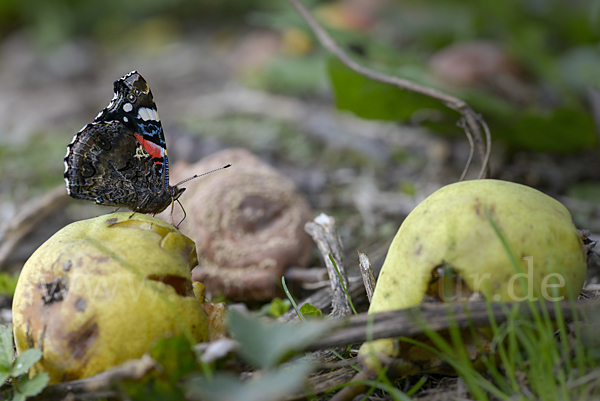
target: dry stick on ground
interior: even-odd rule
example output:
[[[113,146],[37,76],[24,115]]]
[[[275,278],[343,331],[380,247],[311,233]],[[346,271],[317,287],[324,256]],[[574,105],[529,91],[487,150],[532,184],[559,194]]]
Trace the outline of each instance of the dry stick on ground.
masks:
[[[393,337],[412,336],[423,333],[425,328],[437,331],[447,330],[453,327],[465,328],[470,327],[490,327],[491,316],[498,325],[506,321],[516,308],[521,318],[530,321],[533,317],[532,306],[525,302],[508,304],[493,303],[488,306],[485,302],[469,302],[467,303],[447,303],[423,304],[413,308],[373,314],[362,314],[331,322],[330,324],[336,327],[307,347],[308,351],[325,347],[361,343],[367,340]],[[590,318],[585,316],[596,311],[600,305],[600,299],[573,302],[565,301],[557,303],[533,304],[538,313],[545,307],[550,319],[556,319],[558,309],[565,320],[585,320]],[[309,379],[309,385],[313,394],[321,394],[340,385],[356,379],[354,370],[350,368],[344,368],[328,373],[322,378],[318,376]],[[301,399],[300,395],[296,395],[288,399]],[[372,323],[367,332],[367,323],[370,319]]]
[[[320,214],[311,222],[306,223],[305,230],[313,239],[316,243],[322,255],[326,265],[331,285],[332,296],[331,300],[332,304],[332,315],[335,319],[349,315],[351,312],[350,304],[345,292],[344,288],[348,289],[348,282],[345,271],[343,260],[343,247],[335,226],[335,220],[331,217],[324,214]],[[333,256],[339,272],[339,276],[334,265],[330,259],[329,254]],[[339,279],[340,275],[342,279],[341,283]]]
[[[10,221],[4,235],[0,240],[0,269],[14,250],[21,242],[25,236],[31,232],[52,214],[62,207],[70,198],[67,194],[64,184],[49,191],[41,197],[25,204],[21,210]]]
[[[105,399],[120,399],[119,394],[121,393],[114,387],[117,382],[125,379],[140,380],[153,369],[157,366],[155,360],[148,355],[144,355],[142,358],[128,361],[114,368],[87,378],[46,387],[39,395],[27,399],[34,401],[55,401],[67,399],[73,401],[83,400],[87,401]]]
[[[505,322],[516,307],[520,316],[525,319],[533,319],[531,305],[526,302],[519,302],[506,304],[492,303],[488,306],[485,302],[468,302],[466,303],[446,303],[424,304],[408,309],[372,314],[362,314],[330,323],[339,326],[311,344],[306,350],[317,349],[345,344],[361,343],[369,339],[375,339],[406,336],[412,336],[423,333],[425,325],[436,332],[454,327],[464,328],[469,327],[488,327],[492,315],[498,325]],[[581,301],[565,301],[557,303],[548,302],[543,305],[548,311],[549,319],[555,319],[558,309],[565,320],[580,319],[581,315],[597,310],[600,305],[600,299]],[[372,321],[372,325],[367,329],[367,321]],[[540,310],[542,306],[538,304],[532,304]]]
[[[376,281],[370,261],[366,254],[358,252],[359,260],[359,264],[360,270],[363,280],[364,285],[369,303],[373,300],[372,299],[376,283]]]
[[[463,128],[471,146],[470,154],[460,180],[464,178],[472,162],[475,144],[479,151],[482,163],[478,178],[483,178],[487,175],[488,164],[491,148],[491,135],[488,127],[483,118],[477,114],[462,100],[435,89],[421,85],[408,80],[384,74],[365,67],[356,62],[340,47],[320,24],[313,17],[300,0],[288,0],[316,35],[322,45],[348,67],[354,71],[372,80],[395,86],[402,89],[425,95],[438,100],[450,108],[460,113],[462,117],[458,124]]]
[[[346,317],[351,314],[351,309],[350,302],[346,294],[348,287],[348,282],[345,271],[343,260],[343,246],[340,238],[337,232],[335,221],[332,217],[322,213],[311,222],[305,223],[305,230],[313,239],[317,245],[322,255],[326,265],[331,285],[331,303],[332,307],[331,316],[335,319]],[[318,350],[303,359],[315,362],[332,361],[338,359],[338,354],[344,352],[344,348]],[[329,256],[330,254],[335,262],[335,267]]]

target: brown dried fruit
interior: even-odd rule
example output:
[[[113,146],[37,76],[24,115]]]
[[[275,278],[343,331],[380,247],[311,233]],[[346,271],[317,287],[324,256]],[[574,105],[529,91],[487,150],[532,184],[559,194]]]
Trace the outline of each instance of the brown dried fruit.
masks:
[[[281,295],[280,278],[289,266],[306,266],[313,246],[312,240],[304,231],[304,224],[312,218],[310,206],[291,181],[244,149],[227,149],[210,156],[182,171],[172,171],[180,178],[216,169],[228,163],[234,164],[231,168],[190,182],[185,195],[180,199],[188,216],[179,229],[196,241],[199,265],[192,273],[193,280],[203,282],[211,294],[221,294],[236,300],[267,300]],[[178,222],[182,217],[182,212],[176,208],[173,219]],[[162,218],[171,219],[164,212]]]

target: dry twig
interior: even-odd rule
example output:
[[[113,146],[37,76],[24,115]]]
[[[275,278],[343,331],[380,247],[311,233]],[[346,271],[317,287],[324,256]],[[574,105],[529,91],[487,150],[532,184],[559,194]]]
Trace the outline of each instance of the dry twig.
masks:
[[[376,283],[376,281],[370,261],[366,254],[358,252],[360,270],[363,280],[364,285],[366,290],[367,297],[370,303],[372,299]]]
[[[437,331],[445,330],[454,327],[464,328],[469,327],[488,327],[490,323],[490,317],[494,318],[497,324],[503,323],[516,308],[520,316],[526,319],[533,319],[531,305],[525,302],[519,302],[507,304],[493,303],[488,306],[485,302],[468,302],[464,303],[446,303],[424,304],[412,308],[394,311],[371,314],[362,314],[331,322],[335,326],[330,333],[323,336],[310,345],[309,350],[364,342],[368,339],[375,339],[405,336],[412,336],[423,333],[425,327]],[[564,319],[568,320],[576,318],[578,314],[585,314],[597,309],[600,305],[600,300],[596,299],[592,301],[565,302],[540,304],[534,305],[541,311],[542,307],[547,308],[549,319],[554,319],[559,309]],[[373,324],[366,324],[371,320]]]
[[[59,185],[42,196],[24,205],[19,213],[14,216],[9,223],[5,233],[0,240],[0,269],[11,254],[24,238],[53,213],[62,207],[70,198],[67,194],[64,185]]]
[[[350,303],[343,288],[348,288],[348,282],[345,271],[343,260],[343,247],[335,225],[335,220],[331,217],[324,214],[320,214],[311,222],[306,223],[305,230],[313,239],[316,243],[322,255],[326,265],[331,285],[332,296],[331,300],[332,304],[332,310],[331,314],[335,319],[349,315],[351,312]],[[340,282],[337,272],[328,255],[331,253],[343,282]]]
[[[40,394],[29,399],[32,401],[55,401],[67,399],[73,401],[89,401],[94,400],[119,398],[119,391],[115,389],[115,383],[123,379],[139,380],[156,367],[156,362],[148,354],[141,357],[143,358],[128,361],[114,368],[90,377],[84,379],[67,382],[46,387]]]

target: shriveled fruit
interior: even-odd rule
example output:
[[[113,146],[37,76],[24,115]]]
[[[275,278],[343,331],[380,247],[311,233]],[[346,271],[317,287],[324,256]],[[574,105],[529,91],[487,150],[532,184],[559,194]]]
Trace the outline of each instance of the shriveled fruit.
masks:
[[[534,189],[522,185],[496,180],[475,180],[449,185],[437,191],[415,208],[403,223],[392,243],[378,279],[369,313],[406,308],[419,304],[428,290],[437,269],[449,265],[471,292],[479,292],[492,301],[558,300],[564,297],[576,297],[582,288],[586,271],[586,259],[581,240],[566,208],[556,200]],[[378,363],[378,356],[393,357],[408,354],[401,351],[396,339],[383,339],[364,344],[359,355],[365,368],[374,368]],[[502,242],[501,237],[506,241],[519,268],[515,268],[510,256]],[[492,222],[499,228],[501,236],[495,230]]]
[[[199,342],[208,340],[207,317],[201,305],[194,296],[189,272],[197,263],[194,243],[169,224],[152,217],[128,212],[112,214],[74,223],[62,229],[42,245],[25,264],[16,289],[13,305],[13,321],[17,353],[33,347],[42,349],[43,357],[33,368],[34,372],[47,371],[53,383],[83,378],[100,372],[126,360],[140,357],[158,340],[167,335],[184,333]]]

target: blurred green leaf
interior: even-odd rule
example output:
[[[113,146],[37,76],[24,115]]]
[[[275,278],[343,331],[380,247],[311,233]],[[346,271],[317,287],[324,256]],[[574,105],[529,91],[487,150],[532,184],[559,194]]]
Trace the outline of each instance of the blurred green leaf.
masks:
[[[36,348],[31,348],[22,352],[16,359],[13,364],[11,371],[11,376],[16,377],[21,375],[28,371],[33,365],[41,359],[42,355],[42,351]]]
[[[30,379],[28,376],[24,376],[18,380],[18,392],[26,397],[33,396],[38,394],[45,388],[48,383],[50,379],[47,373],[43,372],[40,372]]]
[[[192,349],[192,346],[184,335],[178,335],[173,337],[161,339],[151,350],[150,354],[161,366],[163,372],[171,382],[175,383],[183,377],[193,372],[197,371],[199,367]]]
[[[12,274],[7,272],[0,272],[0,294],[13,298],[19,276],[19,273]]]
[[[295,351],[299,351],[312,341],[320,336],[328,330],[328,326],[322,322],[307,322],[294,324],[264,323],[234,310],[229,310],[228,324],[233,336],[240,344],[240,355],[248,362],[260,368],[267,368],[275,366]]]
[[[10,376],[10,374],[9,372],[1,371],[0,374],[0,386],[3,385]]]
[[[207,401],[274,401],[284,399],[286,395],[293,393],[302,388],[306,377],[311,372],[311,366],[307,363],[296,362],[290,366],[273,371],[261,372],[255,372],[254,377],[246,381],[241,381],[237,375],[222,373],[215,374],[211,379],[200,376],[192,378],[186,382],[186,386],[192,399],[201,399]]]
[[[515,105],[492,94],[474,90],[470,90],[458,95],[483,115],[489,126],[494,140],[501,140],[514,149],[531,150],[535,151],[567,153],[597,146],[598,138],[592,116],[587,110],[576,105],[556,109],[551,111],[541,110],[537,108],[520,109]]]
[[[324,61],[322,57],[316,56],[308,56],[304,57],[292,56],[278,55],[273,57],[262,67],[246,74],[244,80],[247,85],[271,92],[295,95],[308,95],[315,94],[324,89],[326,85],[326,75]]]
[[[502,140],[515,149],[567,153],[597,146],[598,138],[592,118],[587,110],[576,106],[559,108],[551,112],[531,108],[523,110],[496,95],[478,90],[469,90],[459,95],[486,119],[494,139]],[[428,97],[400,90],[390,85],[375,82],[352,71],[336,60],[330,60],[329,69],[338,108],[351,111],[364,118],[375,119],[407,120],[419,109],[435,109],[437,114],[435,121],[430,121],[423,124],[440,133],[456,133],[460,132],[456,127],[457,115],[437,101]]]
[[[25,401],[26,397],[24,394],[19,393],[15,393],[13,397],[12,401]]]
[[[561,152],[572,152],[597,146],[598,139],[592,117],[588,112],[571,109],[558,109],[547,115],[537,111],[526,112],[517,123],[514,136],[511,140],[511,144],[521,148],[540,151]]]
[[[583,182],[579,183],[575,183],[568,188],[567,195],[570,197],[600,205],[600,184],[593,182]]]
[[[288,299],[283,300],[280,298],[276,297],[269,303],[262,306],[261,311],[264,313],[277,318],[283,315],[290,308],[291,304]]]
[[[322,311],[313,305],[309,303],[304,303],[299,309],[301,314],[306,318],[315,318],[322,317]]]
[[[184,401],[186,398],[183,390],[179,385],[180,380],[184,377],[199,370],[199,368],[190,344],[183,335],[180,335],[160,340],[151,350],[150,354],[156,361],[160,365],[160,369],[155,369],[141,381],[135,381],[127,380],[122,383],[130,399],[136,401]]]
[[[13,339],[12,327],[9,325],[0,325],[0,372],[10,372],[14,358]]]
[[[429,97],[400,89],[390,85],[374,81],[355,72],[344,65],[337,59],[332,57],[328,62],[328,69],[330,80],[334,90],[337,109],[351,111],[360,117],[370,119],[405,121],[411,117],[414,112],[420,109],[433,109],[441,111],[448,110],[440,102]]]

